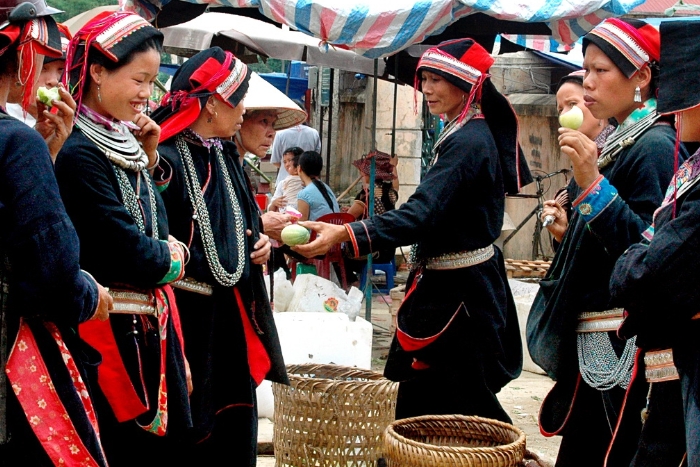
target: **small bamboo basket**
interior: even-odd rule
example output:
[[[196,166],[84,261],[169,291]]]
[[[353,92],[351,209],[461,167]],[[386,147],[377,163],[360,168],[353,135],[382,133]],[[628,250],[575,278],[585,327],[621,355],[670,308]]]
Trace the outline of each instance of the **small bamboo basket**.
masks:
[[[384,456],[389,467],[453,467],[522,467],[526,449],[526,438],[523,431],[507,423],[475,416],[451,415],[430,415],[403,419],[390,424],[384,435]]]
[[[273,384],[274,404],[274,446],[276,467],[339,466],[348,467],[375,466],[381,456],[382,440],[385,429],[394,419],[398,384],[385,379],[380,373],[336,365],[303,364],[287,366],[291,385]]]

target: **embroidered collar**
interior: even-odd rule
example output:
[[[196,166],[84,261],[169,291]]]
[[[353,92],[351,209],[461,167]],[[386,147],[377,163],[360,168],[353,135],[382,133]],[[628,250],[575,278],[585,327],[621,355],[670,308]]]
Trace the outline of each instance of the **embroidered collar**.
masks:
[[[598,166],[601,170],[611,163],[615,161],[618,155],[621,151],[634,145],[638,137],[657,122],[660,117],[656,110],[656,98],[651,98],[646,101],[642,107],[634,111],[610,134],[600,155],[598,161]]]
[[[652,97],[647,100],[642,107],[634,110],[617,128],[615,133],[620,133],[649,115],[656,112],[657,106],[657,99]]]
[[[196,144],[198,144],[208,149],[215,147],[219,149],[219,150],[223,150],[223,146],[222,142],[220,138],[205,138],[203,137],[193,130],[187,127],[183,132],[183,136],[190,141]]]
[[[115,119],[111,119],[104,116],[83,104],[81,104],[78,109],[78,113],[83,115],[93,123],[101,126],[110,131],[113,131],[122,134],[129,128],[136,127],[131,129],[139,129],[132,122],[123,122]]]

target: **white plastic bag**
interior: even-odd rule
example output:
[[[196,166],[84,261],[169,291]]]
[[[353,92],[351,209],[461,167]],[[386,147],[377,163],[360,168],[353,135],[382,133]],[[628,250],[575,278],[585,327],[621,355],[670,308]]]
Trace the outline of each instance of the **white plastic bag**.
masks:
[[[344,291],[334,283],[321,277],[311,274],[301,274],[296,277],[293,287],[294,294],[287,307],[287,311],[298,312],[328,312],[333,313],[338,312],[342,305],[347,301],[347,297]]]

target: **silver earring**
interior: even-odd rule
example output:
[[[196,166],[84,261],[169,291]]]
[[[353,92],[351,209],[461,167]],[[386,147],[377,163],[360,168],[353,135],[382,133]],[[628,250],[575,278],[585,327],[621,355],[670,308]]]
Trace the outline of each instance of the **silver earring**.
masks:
[[[642,102],[641,91],[639,86],[638,85],[635,89],[634,94],[634,102],[639,103],[641,103]]]
[[[97,97],[99,102],[101,103],[102,101],[100,86],[98,83],[97,88]]]
[[[603,120],[599,120],[598,126],[600,127],[603,126]]]

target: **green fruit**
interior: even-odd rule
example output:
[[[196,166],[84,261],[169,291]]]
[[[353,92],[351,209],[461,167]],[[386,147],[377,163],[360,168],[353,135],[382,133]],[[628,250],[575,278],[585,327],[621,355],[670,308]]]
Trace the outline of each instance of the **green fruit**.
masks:
[[[584,118],[581,108],[577,106],[573,106],[570,110],[564,113],[559,116],[559,122],[561,126],[574,130],[578,130],[578,128],[582,125]]]
[[[308,243],[310,236],[310,231],[307,229],[297,224],[293,224],[284,228],[281,233],[281,237],[284,243],[290,246],[300,245]]]
[[[60,101],[61,99],[58,87],[56,87],[49,89],[43,86],[38,88],[37,93],[37,99],[41,102],[47,106],[51,107],[54,100],[55,101]]]

